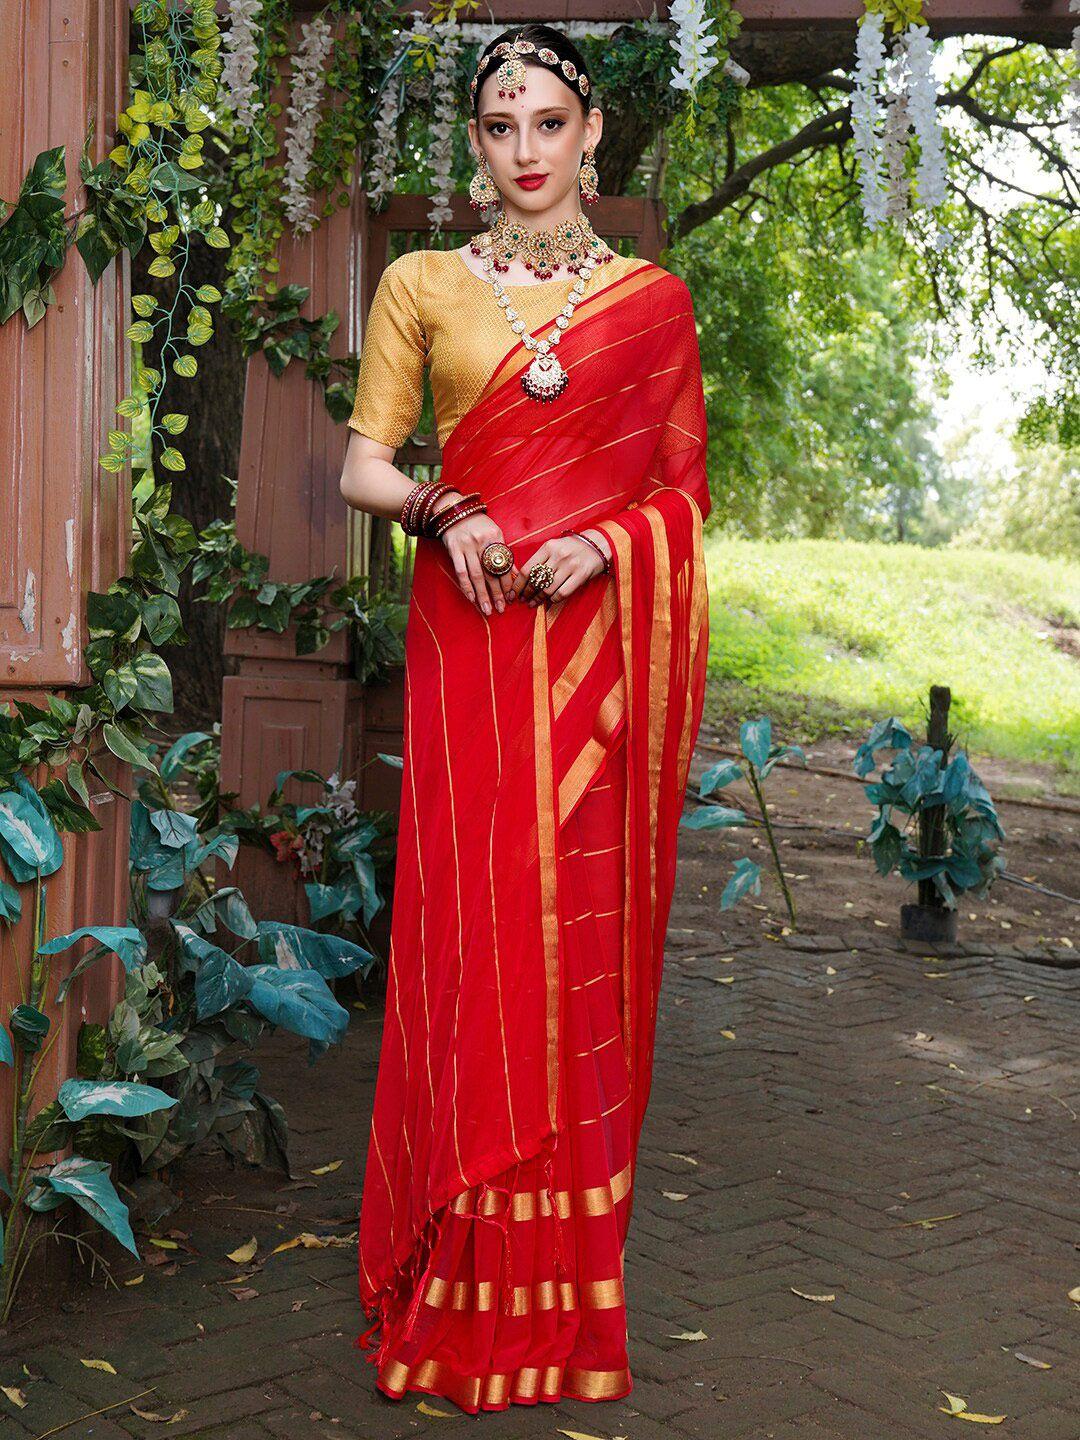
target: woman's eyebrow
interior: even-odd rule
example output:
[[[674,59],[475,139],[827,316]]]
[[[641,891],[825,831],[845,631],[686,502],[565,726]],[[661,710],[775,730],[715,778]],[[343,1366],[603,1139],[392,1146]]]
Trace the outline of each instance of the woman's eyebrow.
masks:
[[[543,115],[551,113],[563,114],[567,113],[567,107],[557,105],[553,105],[534,112],[536,115]],[[483,119],[501,118],[510,119],[516,118],[509,112],[497,112],[489,111],[484,114]]]

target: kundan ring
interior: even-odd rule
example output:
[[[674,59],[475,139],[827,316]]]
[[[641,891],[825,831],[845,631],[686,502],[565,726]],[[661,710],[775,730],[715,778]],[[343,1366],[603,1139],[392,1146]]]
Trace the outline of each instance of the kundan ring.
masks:
[[[488,573],[494,576],[499,576],[508,572],[513,567],[513,555],[509,546],[502,542],[491,542],[482,549],[480,560],[483,569]]]
[[[528,573],[528,578],[531,585],[537,590],[544,591],[554,578],[554,572],[551,566],[545,561],[533,566]]]

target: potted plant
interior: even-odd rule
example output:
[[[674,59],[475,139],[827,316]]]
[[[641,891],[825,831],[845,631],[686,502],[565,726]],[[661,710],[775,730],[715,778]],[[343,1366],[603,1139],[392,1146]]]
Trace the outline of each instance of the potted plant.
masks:
[[[894,716],[878,722],[855,754],[854,768],[861,777],[875,769],[877,752],[890,749],[894,756],[879,778],[865,785],[866,796],[879,807],[868,839],[877,871],[884,876],[896,869],[904,878],[918,883],[917,901],[901,904],[901,933],[904,938],[922,941],[954,942],[957,936],[958,895],[984,896],[1006,862],[998,847],[1005,836],[990,795],[962,750],[949,757],[955,737],[946,731],[950,694],[947,687],[933,686],[927,744],[917,746],[907,728]]]

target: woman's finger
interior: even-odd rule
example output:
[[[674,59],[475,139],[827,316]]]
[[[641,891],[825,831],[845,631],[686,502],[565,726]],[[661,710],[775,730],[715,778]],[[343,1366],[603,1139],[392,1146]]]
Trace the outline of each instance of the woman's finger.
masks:
[[[483,567],[481,562],[481,570],[484,577],[488,593],[492,607],[498,612],[505,610],[505,602],[502,581],[502,577],[489,574]]]
[[[518,594],[527,598],[533,597],[538,593],[532,585],[529,579],[529,572],[538,565],[545,563],[550,564],[554,569],[554,563],[546,547],[542,548],[526,561],[514,583]]]
[[[520,598],[528,584],[528,570],[536,561],[537,557],[535,553],[527,559],[513,575],[512,588],[515,598]]]
[[[549,560],[548,563],[553,572],[553,578],[542,588],[530,587],[526,593],[526,598],[530,604],[539,605],[549,601],[554,597],[554,593],[565,578],[565,562]]]
[[[446,547],[459,585],[464,596],[471,603],[476,603],[476,596],[466,561],[465,555],[460,545],[456,540],[452,543],[447,543]]]
[[[465,553],[465,561],[475,592],[475,602],[485,615],[491,614],[492,604],[489,596],[485,573],[480,562],[478,550],[471,544]]]

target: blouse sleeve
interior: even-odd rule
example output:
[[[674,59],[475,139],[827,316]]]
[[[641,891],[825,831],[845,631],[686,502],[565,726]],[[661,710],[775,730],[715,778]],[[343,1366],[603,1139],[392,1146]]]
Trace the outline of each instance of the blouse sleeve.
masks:
[[[382,273],[367,316],[362,345],[356,395],[349,426],[373,440],[396,448],[411,436],[419,420],[423,402],[423,370],[427,360],[427,345],[418,305],[418,256],[423,252],[411,252],[393,261]]]

